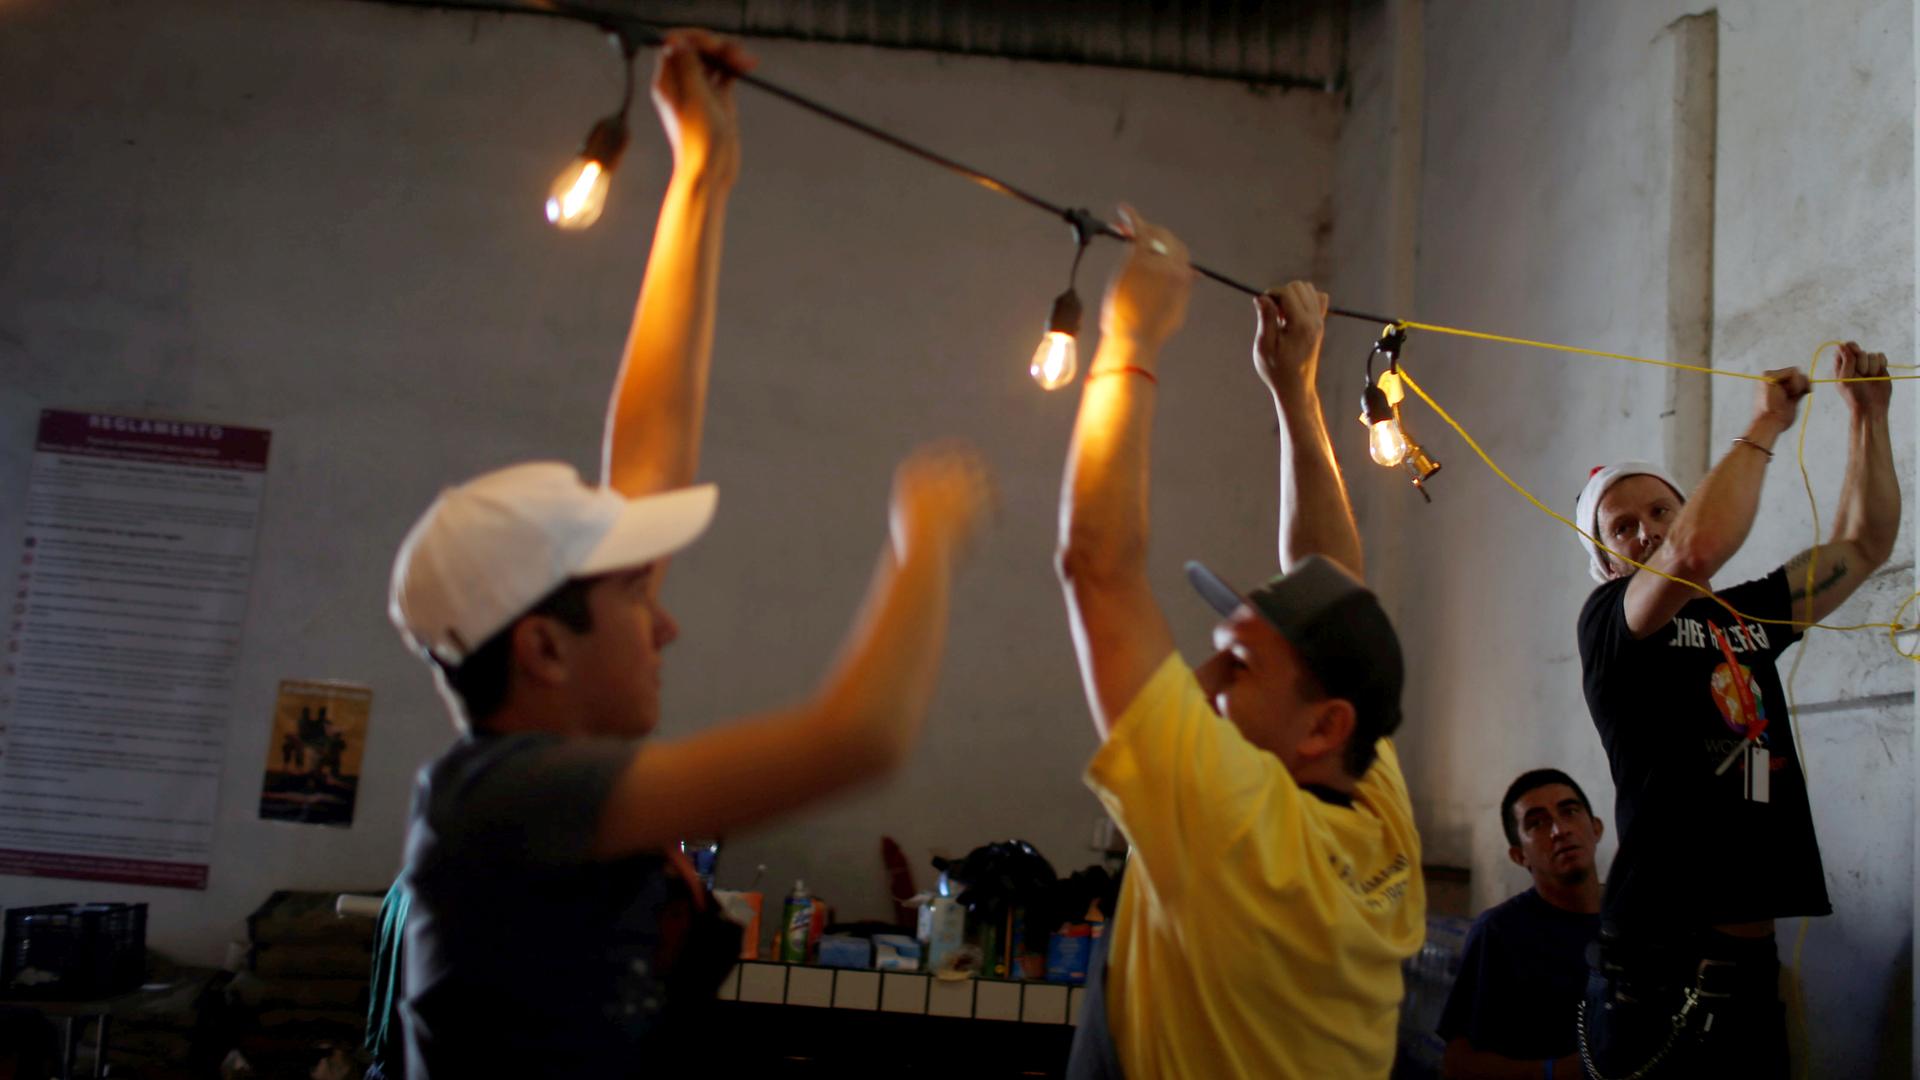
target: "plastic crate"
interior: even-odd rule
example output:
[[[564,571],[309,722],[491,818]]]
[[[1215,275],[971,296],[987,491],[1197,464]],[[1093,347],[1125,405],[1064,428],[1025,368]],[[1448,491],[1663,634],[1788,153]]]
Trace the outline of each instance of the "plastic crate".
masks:
[[[78,1000],[107,996],[135,989],[145,980],[147,903],[95,903],[54,905],[8,909],[5,916],[4,950],[0,954],[0,996]]]

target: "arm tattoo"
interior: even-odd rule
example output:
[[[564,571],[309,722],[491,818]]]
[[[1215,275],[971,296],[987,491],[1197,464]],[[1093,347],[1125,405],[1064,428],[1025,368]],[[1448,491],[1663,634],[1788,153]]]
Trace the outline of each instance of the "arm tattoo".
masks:
[[[1825,592],[1838,583],[1847,575],[1848,569],[1844,558],[1836,559],[1829,574],[1825,578],[1814,582],[1810,595],[1805,586],[1805,570],[1816,554],[1814,549],[1809,549],[1789,561],[1786,566],[1790,587],[1790,600],[1795,602],[1802,601]]]

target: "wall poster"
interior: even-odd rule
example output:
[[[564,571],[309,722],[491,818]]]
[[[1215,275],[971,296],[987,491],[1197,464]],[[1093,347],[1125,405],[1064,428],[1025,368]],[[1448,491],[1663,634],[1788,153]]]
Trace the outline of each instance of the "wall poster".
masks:
[[[259,809],[261,819],[347,827],[352,823],[370,712],[372,688],[340,682],[285,680],[280,683],[268,746]]]
[[[270,437],[263,429],[47,409],[41,414],[26,501],[23,545],[6,576],[9,620],[0,675],[0,873],[205,889],[231,696],[241,644]]]

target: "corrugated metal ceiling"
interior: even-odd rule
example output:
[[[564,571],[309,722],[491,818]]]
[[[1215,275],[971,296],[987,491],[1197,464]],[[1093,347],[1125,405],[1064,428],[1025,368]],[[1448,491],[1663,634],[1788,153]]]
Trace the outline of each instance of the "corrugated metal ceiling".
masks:
[[[526,9],[554,13],[630,18],[660,25],[697,25],[743,35],[1149,70],[1335,93],[1345,88],[1349,0],[1054,0],[1047,2],[987,0],[397,0],[429,6],[494,10]]]

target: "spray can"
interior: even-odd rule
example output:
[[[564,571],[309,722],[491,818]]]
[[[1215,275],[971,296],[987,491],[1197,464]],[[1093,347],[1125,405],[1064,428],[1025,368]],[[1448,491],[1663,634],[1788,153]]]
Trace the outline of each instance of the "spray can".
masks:
[[[782,923],[782,945],[780,959],[789,963],[803,963],[807,961],[811,927],[813,901],[803,880],[796,880],[792,893],[786,897],[783,908]]]

